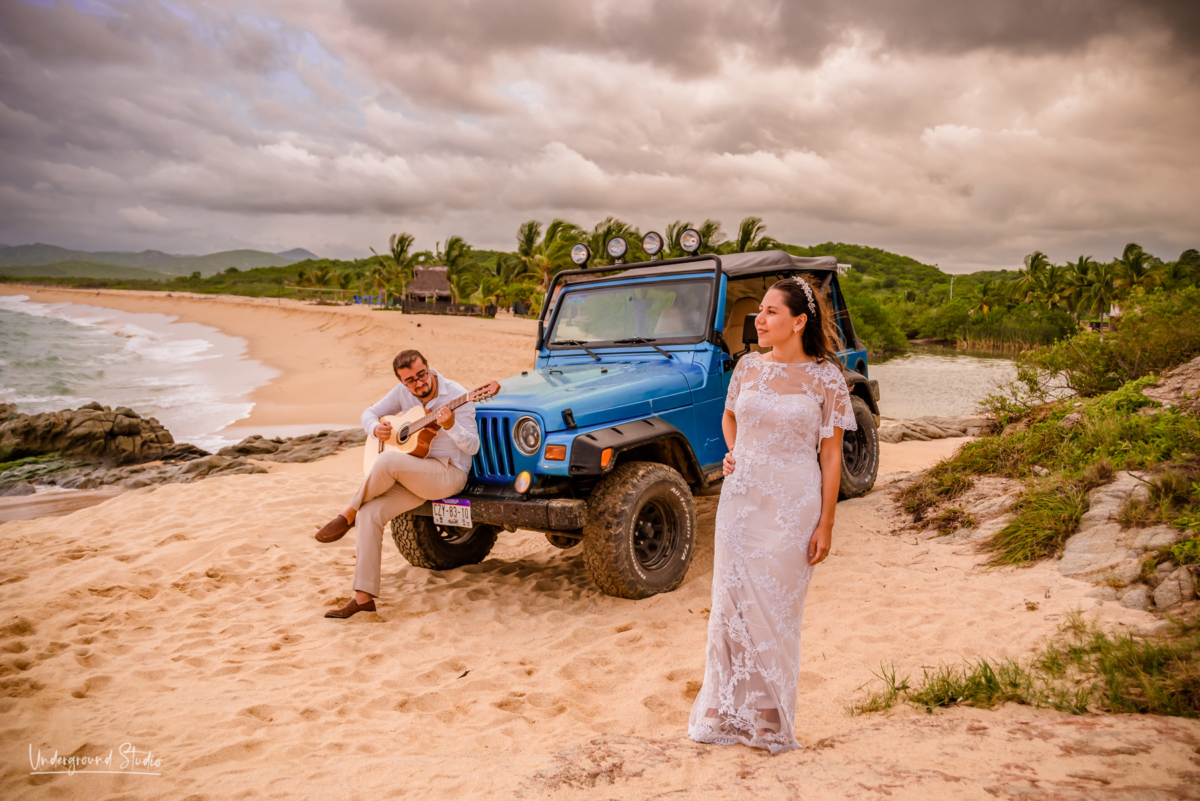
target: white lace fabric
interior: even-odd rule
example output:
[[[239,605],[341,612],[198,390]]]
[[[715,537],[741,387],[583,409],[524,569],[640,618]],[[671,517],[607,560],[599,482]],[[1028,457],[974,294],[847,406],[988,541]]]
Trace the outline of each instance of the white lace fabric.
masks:
[[[717,512],[713,584],[704,680],[691,712],[688,735],[695,741],[718,744],[743,744],[767,749],[774,754],[799,748],[794,728],[800,659],[800,632],[805,598],[813,569],[808,564],[808,545],[821,513],[821,473],[817,456],[821,440],[834,435],[834,428],[857,429],[845,378],[836,362],[779,364],[752,353],[741,359],[732,377],[726,407],[736,414],[735,472],[724,480]],[[777,711],[778,722],[765,720],[771,710]]]

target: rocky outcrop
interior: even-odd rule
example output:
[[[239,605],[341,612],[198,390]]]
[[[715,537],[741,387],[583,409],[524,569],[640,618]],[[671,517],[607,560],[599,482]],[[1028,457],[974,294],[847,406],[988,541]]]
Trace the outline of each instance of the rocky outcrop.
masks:
[[[325,430],[318,433],[286,439],[280,438],[268,439],[255,435],[218,451],[218,455],[230,457],[248,457],[258,460],[285,462],[311,462],[334,454],[346,448],[363,444],[367,436],[362,429],[349,429],[340,431]]]
[[[1188,567],[1178,567],[1167,575],[1153,592],[1153,599],[1156,606],[1165,609],[1190,600],[1195,596],[1196,588],[1195,581]]]
[[[31,458],[0,473],[0,496],[33,494],[38,486],[88,490],[108,486],[117,486],[131,489],[160,484],[192,482],[209,477],[268,472],[254,461],[311,462],[364,442],[366,437],[360,428],[338,431],[328,431],[286,439],[265,439],[257,434],[211,455],[191,445],[175,445],[160,451],[145,447],[131,451],[142,456],[161,452],[164,456],[134,464],[115,458],[69,458],[61,454]],[[52,415],[20,416],[22,418],[54,417]],[[65,418],[74,412],[54,413]]]
[[[1113,481],[1092,491],[1089,495],[1089,509],[1082,517],[1076,533],[1067,540],[1058,567],[1062,574],[1076,578],[1099,578],[1102,574],[1119,580],[1124,584],[1131,582],[1140,574],[1140,557],[1148,548],[1136,548],[1134,540],[1142,534],[1141,530],[1124,531],[1118,521],[1121,510],[1129,501],[1149,497],[1145,477],[1141,473],[1119,472]]]
[[[1092,491],[1089,495],[1089,510],[1082,516],[1077,532],[1066,541],[1058,567],[1060,572],[1069,577],[1103,582],[1121,587],[1114,595],[1124,607],[1144,610],[1170,608],[1194,599],[1196,586],[1190,570],[1167,562],[1160,564],[1146,583],[1142,583],[1143,563],[1149,553],[1169,547],[1192,536],[1189,532],[1165,525],[1142,529],[1123,529],[1118,521],[1121,510],[1132,500],[1146,500],[1149,491],[1142,474],[1130,472],[1117,473],[1113,482]]]
[[[1191,398],[1192,402],[1200,395],[1200,356],[1163,374],[1156,385],[1143,388],[1142,393],[1147,397],[1164,404],[1173,406],[1186,405]]]
[[[992,418],[980,415],[970,416],[945,417],[927,416],[909,420],[889,419],[881,420],[878,435],[881,442],[896,443],[907,440],[928,440],[944,438],[971,436],[982,436],[995,430],[996,424]]]
[[[77,409],[31,415],[19,414],[11,403],[0,406],[0,462],[4,462],[55,453],[65,458],[103,462],[118,465],[160,460],[183,460],[204,456],[205,452],[191,445],[175,443],[171,434],[154,418],[143,418],[136,412],[126,407],[109,408],[94,402]]]

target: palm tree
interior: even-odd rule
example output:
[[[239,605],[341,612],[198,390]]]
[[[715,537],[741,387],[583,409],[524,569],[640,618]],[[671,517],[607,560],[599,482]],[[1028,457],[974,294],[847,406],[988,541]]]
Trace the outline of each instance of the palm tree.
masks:
[[[502,271],[498,260],[496,271],[504,277],[505,273],[509,282],[533,278],[537,280],[542,292],[546,291],[552,278],[556,273],[573,265],[570,259],[570,251],[574,244],[587,236],[578,226],[561,219],[554,219],[546,228],[543,236],[540,221],[532,220],[522,224],[518,231],[518,243],[517,256],[525,268],[519,271],[512,265],[505,265]],[[600,252],[593,248],[593,255],[599,256]]]
[[[318,302],[322,301],[322,290],[330,284],[333,273],[331,267],[327,265],[322,265],[312,268],[309,277],[312,286],[318,288]]]
[[[359,277],[353,270],[344,270],[337,273],[335,277],[335,282],[339,289],[346,291],[350,289],[353,284]]]
[[[1063,296],[1069,309],[1077,314],[1083,296],[1087,292],[1092,280],[1091,273],[1095,263],[1091,256],[1085,256],[1081,255],[1076,262],[1069,262],[1066,266],[1063,282],[1064,286]]]
[[[1128,243],[1125,248],[1122,257],[1114,262],[1117,269],[1117,284],[1127,293],[1135,287],[1149,288],[1157,282],[1157,276],[1153,268],[1153,258],[1148,254],[1137,243]]]
[[[1157,282],[1165,288],[1171,290],[1181,288],[1196,283],[1200,265],[1200,253],[1193,248],[1183,252],[1177,261],[1161,264],[1156,269]]]
[[[766,226],[761,218],[751,216],[743,219],[739,225],[738,233],[735,239],[725,244],[723,252],[732,253],[738,253],[767,250],[781,247],[780,243],[773,238],[765,235]]]
[[[986,315],[995,302],[994,296],[997,290],[996,281],[989,279],[980,284],[972,284],[963,296],[969,301],[968,314],[972,315],[976,312]]]
[[[381,305],[386,306],[390,289],[395,275],[394,267],[380,258],[378,262],[370,268],[367,274],[367,281],[374,293],[380,297]]]
[[[720,222],[712,219],[706,219],[704,223],[697,229],[701,235],[702,241],[702,245],[699,252],[703,254],[706,253],[719,253],[721,246],[725,239]]]
[[[1066,271],[1057,265],[1049,264],[1037,274],[1032,293],[1033,297],[1042,301],[1052,308],[1059,306],[1065,301],[1067,286],[1065,281]]]
[[[1022,274],[1017,280],[1018,289],[1022,291],[1022,301],[1028,302],[1037,288],[1041,274],[1050,264],[1048,257],[1042,251],[1035,251],[1025,257],[1024,262],[1025,268]]]
[[[1080,311],[1087,314],[1099,314],[1102,319],[1109,314],[1112,306],[1118,295],[1117,276],[1117,270],[1113,264],[1103,263],[1093,263],[1089,275],[1090,281],[1086,289],[1081,294],[1079,304]]]
[[[500,305],[500,298],[506,284],[497,276],[489,274],[483,277],[478,288],[470,298],[471,303],[484,307],[490,302]]]

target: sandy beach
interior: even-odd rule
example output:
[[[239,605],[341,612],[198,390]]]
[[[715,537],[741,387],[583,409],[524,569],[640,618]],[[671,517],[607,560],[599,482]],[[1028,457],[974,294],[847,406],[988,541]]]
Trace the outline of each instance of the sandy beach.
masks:
[[[1110,628],[1148,626],[1155,617],[1087,597],[1092,585],[1062,577],[1052,564],[988,571],[970,548],[919,540],[895,517],[886,481],[930,466],[963,443],[952,439],[881,445],[881,481],[874,493],[839,505],[832,555],[816,572],[806,609],[797,731],[805,749],[775,757],[748,748],[702,746],[686,738],[687,717],[702,676],[712,568],[715,498],[699,499],[698,549],[681,589],[637,603],[605,596],[591,583],[578,548],[560,552],[535,532],[504,533],[488,560],[477,566],[437,573],[411,567],[386,540],[379,611],[336,622],[321,615],[348,599],[354,562],[353,536],[322,546],[311,534],[344,504],[361,476],[356,449],[312,464],[269,464],[270,472],[134,490],[63,516],[0,524],[0,714],[4,715],[0,791],[6,799],[651,798],[1143,799],[1200,797],[1200,722],[1149,716],[1075,716],[1008,705],[994,711],[957,709],[931,714],[902,705],[879,715],[849,715],[882,663],[919,676],[922,667],[965,659],[1025,656],[1076,610]],[[256,393],[247,427],[357,421],[360,410],[391,388],[390,357],[402,347],[417,346],[442,372],[469,386],[529,368],[536,324],[523,319],[449,319],[251,299],[35,290],[8,286],[3,293],[176,315],[247,339],[250,355],[283,373]],[[112,758],[110,773],[41,774],[62,768],[32,766],[39,755]]]

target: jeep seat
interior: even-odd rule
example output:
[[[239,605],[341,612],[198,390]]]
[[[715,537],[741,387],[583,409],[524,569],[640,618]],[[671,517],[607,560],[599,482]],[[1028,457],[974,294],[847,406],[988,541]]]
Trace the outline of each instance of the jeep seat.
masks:
[[[723,336],[728,347],[734,352],[741,349],[743,341],[743,331],[746,315],[758,314],[760,300],[748,296],[737,300],[727,314],[728,325],[724,329]],[[751,350],[758,350],[755,346],[751,346]]]

